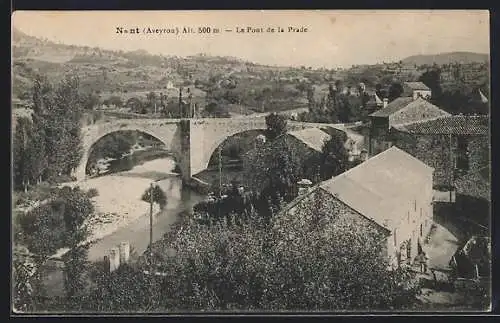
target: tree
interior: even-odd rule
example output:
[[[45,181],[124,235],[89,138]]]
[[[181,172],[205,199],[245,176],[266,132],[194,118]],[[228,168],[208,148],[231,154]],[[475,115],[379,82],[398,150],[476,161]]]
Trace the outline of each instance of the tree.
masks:
[[[270,311],[291,310],[379,310],[404,309],[414,305],[417,288],[407,282],[411,281],[411,275],[403,270],[387,270],[387,262],[382,250],[384,243],[383,237],[349,222],[335,221],[338,214],[330,204],[326,205],[320,196],[308,207],[304,208],[294,215],[281,214],[272,220],[271,226],[264,226],[256,217],[237,225],[231,225],[224,221],[210,226],[184,223],[181,230],[154,245],[161,271],[165,273],[164,284],[160,297],[163,301],[158,310],[242,310]]]
[[[146,98],[147,98],[148,105],[154,112],[154,108],[156,103],[157,97],[155,92],[151,91],[152,92],[149,92]]]
[[[36,266],[29,257],[29,251],[24,247],[14,246],[12,261],[13,265],[13,272],[14,294],[14,309],[22,312],[26,312],[32,309],[33,303],[33,279],[36,273]]]
[[[38,155],[45,154],[46,160],[41,158],[37,170],[38,175],[44,175],[50,179],[61,174],[69,175],[73,169],[77,167],[81,158],[82,151],[81,150],[80,126],[83,110],[82,100],[79,91],[79,81],[76,76],[66,75],[55,90],[50,84],[45,77],[37,77],[34,87],[33,96],[34,105],[33,120],[36,128],[35,132],[40,137],[35,139],[34,142],[39,142],[41,146],[38,150]],[[45,168],[45,172],[41,170]]]
[[[331,178],[345,171],[347,167],[348,163],[348,152],[345,147],[345,143],[347,139],[347,135],[343,132],[336,132],[330,132],[330,139],[323,144],[321,158],[321,176],[322,180],[326,180]]]
[[[56,196],[47,203],[35,208],[19,217],[19,222],[21,229],[21,235],[19,242],[27,246],[28,250],[33,253],[37,271],[36,281],[39,283],[35,289],[37,294],[44,293],[41,284],[41,268],[48,258],[61,248],[70,248],[65,257],[65,286],[68,297],[73,297],[82,293],[86,284],[84,280],[85,266],[87,259],[87,247],[83,245],[89,233],[85,223],[94,211],[93,205],[86,193],[78,188],[65,187],[58,191]]]
[[[284,116],[283,115],[279,115],[275,113],[271,113],[265,118],[267,129],[267,137],[269,140],[273,140],[277,137],[281,135],[286,133],[286,130],[287,122]]]
[[[391,101],[399,97],[403,94],[404,90],[402,84],[399,82],[393,82],[390,86],[388,92],[388,100]]]
[[[101,98],[100,97],[96,92],[91,92],[93,93],[87,93],[82,95],[81,97],[82,103],[81,103],[84,109],[90,111],[94,110],[97,106],[98,107],[101,102]]]
[[[136,113],[142,113],[143,111],[143,103],[139,98],[133,97],[129,99],[128,99],[125,105],[128,108],[133,112]]]
[[[108,106],[114,106],[119,108],[123,106],[123,101],[121,98],[121,97],[115,95],[110,97],[109,98],[104,100],[103,103],[104,104]]]
[[[432,93],[432,101],[434,102],[438,102],[442,95],[441,80],[441,73],[440,69],[431,69],[433,70],[428,70],[422,74],[419,78],[419,81],[423,82],[423,83],[431,89]]]
[[[253,150],[248,153],[244,169],[245,178],[247,186],[251,188],[251,190],[263,195],[264,200],[270,198],[272,203],[276,202],[278,194],[288,202],[296,196],[296,184],[302,175],[303,163],[294,145],[288,143],[287,135],[283,135],[272,142],[268,142],[263,146]]]
[[[31,166],[30,164],[31,160],[30,155],[32,146],[30,142],[33,136],[33,126],[31,120],[26,117],[18,117],[17,119],[15,131],[13,138],[13,164],[14,188],[22,188],[26,192],[30,183],[31,176],[30,172]]]
[[[152,187],[154,188],[148,188],[144,193],[141,198],[144,201],[149,203],[151,200],[151,191],[153,195],[153,203],[157,203],[160,207],[161,211],[162,210],[166,207],[168,201],[165,192],[157,185],[156,185]]]

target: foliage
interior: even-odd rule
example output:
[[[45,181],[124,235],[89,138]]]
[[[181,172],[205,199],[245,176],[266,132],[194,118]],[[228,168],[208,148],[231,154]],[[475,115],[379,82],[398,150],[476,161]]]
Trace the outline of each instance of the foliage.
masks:
[[[103,104],[107,106],[114,106],[120,108],[124,105],[123,101],[120,96],[119,96],[113,95],[115,96],[112,96],[107,99],[103,100]]]
[[[441,74],[442,72],[440,68],[432,68],[423,73],[420,80],[432,90],[432,95],[431,102],[450,113],[455,114],[489,114],[489,107],[487,103],[482,103],[479,94],[480,86],[473,86],[467,85],[464,81],[460,79],[460,66],[455,66],[454,74],[457,74],[453,83],[449,84],[443,89],[441,82]]]
[[[123,154],[128,153],[137,140],[137,135],[124,132],[114,132],[105,136],[100,139],[92,146],[89,158],[89,162],[94,162],[102,158],[121,158]]]
[[[88,198],[92,198],[98,196],[99,194],[98,190],[96,188],[92,188],[88,190],[87,195]]]
[[[267,142],[264,146],[256,148],[248,153],[246,157],[247,160],[244,167],[244,171],[247,185],[253,191],[260,193],[268,198],[275,200],[278,194],[288,201],[294,198],[296,194],[296,184],[301,177],[303,166],[299,155],[294,145],[288,145],[288,139],[286,134],[281,136],[273,142]]]
[[[345,171],[348,165],[348,152],[345,147],[345,143],[347,138],[346,134],[343,132],[331,132],[330,135],[331,138],[323,144],[321,158],[321,176],[322,180],[329,179]]]
[[[163,284],[157,299],[157,310],[177,311],[182,310],[222,311],[227,310],[273,310],[351,310],[402,309],[412,305],[415,300],[416,289],[405,284],[412,277],[403,270],[388,271],[385,259],[381,252],[381,241],[377,235],[368,235],[357,226],[327,220],[335,210],[326,210],[318,213],[318,209],[310,207],[300,217],[283,215],[275,219],[272,227],[265,226],[255,218],[239,225],[230,224],[224,221],[210,226],[186,224],[174,235],[167,240],[157,243],[155,247],[155,262],[159,271],[166,276],[157,279]],[[138,277],[132,289],[132,294],[141,285],[143,291],[147,290],[147,283]],[[136,308],[145,301],[144,295],[126,304],[131,308]]]
[[[277,137],[286,133],[286,128],[287,124],[286,119],[283,115],[279,115],[275,113],[271,113],[265,118],[267,129],[267,136],[269,140],[273,140]]]
[[[166,206],[168,201],[165,192],[157,185],[154,186],[149,188],[144,192],[144,193],[141,198],[144,201],[149,203],[151,200],[151,191],[152,193],[152,199],[153,203],[156,203],[161,207],[159,208],[163,210]]]
[[[23,188],[26,192],[31,178],[30,152],[30,138],[34,136],[32,134],[33,128],[32,123],[30,119],[26,117],[18,117],[17,119],[15,132],[13,136],[13,165],[14,187],[18,189]]]
[[[388,98],[389,102],[394,100],[402,95],[404,91],[402,84],[399,82],[393,82],[390,86],[388,92]]]
[[[12,260],[12,267],[13,275],[12,279],[14,287],[14,294],[13,305],[15,310],[19,311],[26,312],[32,309],[33,283],[34,277],[36,273],[36,264],[26,255],[29,253],[27,249],[23,247],[14,246],[14,250]]]
[[[139,269],[129,265],[122,265],[115,271],[110,273],[103,269],[98,270],[95,279],[96,286],[90,293],[89,302],[86,304],[87,310],[101,312],[149,312],[159,309],[157,292],[163,287],[158,280],[144,274]]]
[[[82,245],[88,235],[88,230],[85,223],[94,211],[93,205],[85,192],[77,188],[63,187],[52,200],[19,216],[19,222],[21,229],[21,235],[18,241],[27,246],[28,250],[33,253],[36,264],[38,285],[40,281],[40,269],[47,259],[58,250],[65,247],[70,249],[65,258],[66,278],[66,289],[68,296],[73,296],[82,291],[83,281],[83,265],[87,259],[86,247]]]
[[[83,109],[81,97],[78,91],[78,78],[67,75],[56,88],[49,84],[46,77],[38,76],[35,81],[33,91],[33,111],[32,122],[27,119],[19,119],[19,125],[14,136],[14,166],[14,181],[16,189],[24,186],[25,190],[30,183],[39,183],[43,180],[52,178],[61,174],[69,175],[73,169],[77,167],[81,157],[80,121]]]
[[[89,92],[91,93],[86,93],[81,95],[81,103],[84,109],[87,110],[95,110],[102,102],[100,97],[97,93],[93,92]]]
[[[205,108],[204,112],[206,116],[210,117],[223,118],[229,117],[229,113],[228,109],[227,104],[222,103],[210,102]]]

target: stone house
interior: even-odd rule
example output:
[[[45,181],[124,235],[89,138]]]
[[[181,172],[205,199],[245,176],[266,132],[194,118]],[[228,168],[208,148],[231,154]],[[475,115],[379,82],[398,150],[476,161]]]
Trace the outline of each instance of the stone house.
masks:
[[[422,98],[404,97],[400,97],[390,102],[383,108],[369,115],[370,121],[370,126],[363,129],[362,132],[367,139],[368,147],[366,147],[370,155],[374,155],[390,147],[387,138],[389,131],[393,126],[424,120],[430,120],[442,117],[450,116],[450,114]]]
[[[457,179],[468,174],[477,172],[490,164],[489,116],[473,116],[455,115],[431,120],[425,120],[393,126],[388,137],[388,144],[397,146],[434,168],[434,185],[438,187],[443,186],[447,187],[454,186],[453,182]]]
[[[426,99],[430,99],[432,94],[432,92],[430,88],[426,86],[423,82],[404,82],[403,85],[403,92],[402,96],[405,97],[411,97],[414,99],[416,99],[420,97]]]
[[[381,252],[385,252],[390,263],[396,265],[402,262],[413,260],[418,253],[420,241],[429,233],[433,216],[433,207],[432,200],[433,196],[432,185],[433,169],[404,151],[396,147],[392,147],[334,178],[320,183],[312,188],[301,192],[297,198],[286,206],[278,216],[285,216],[294,218],[306,216],[311,207],[317,207],[314,212],[333,221],[346,221],[359,227],[368,235],[379,236],[383,237]]]

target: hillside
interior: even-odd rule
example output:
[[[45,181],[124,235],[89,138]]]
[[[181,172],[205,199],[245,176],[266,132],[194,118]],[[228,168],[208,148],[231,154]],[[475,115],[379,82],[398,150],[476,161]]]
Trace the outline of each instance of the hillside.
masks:
[[[22,100],[29,100],[34,79],[37,74],[45,74],[51,82],[58,82],[68,71],[79,76],[81,88],[84,92],[97,94],[102,101],[117,96],[124,102],[134,96],[146,103],[148,93],[153,92],[166,94],[169,100],[174,100],[177,96],[179,87],[190,88],[193,95],[200,98],[205,97],[207,92],[215,92],[215,96],[210,96],[222,105],[239,104],[253,109],[262,104],[256,101],[268,100],[266,104],[268,111],[289,109],[303,105],[304,93],[297,93],[295,87],[304,76],[324,83],[323,72],[289,67],[278,67],[256,64],[233,57],[212,56],[201,54],[185,57],[154,55],[142,50],[128,52],[107,50],[95,47],[68,45],[30,36],[14,28],[12,39],[13,71],[13,97]],[[205,105],[203,98],[200,104]]]
[[[419,65],[432,65],[435,63],[438,65],[450,64],[453,63],[458,62],[462,64],[479,63],[484,63],[489,61],[489,56],[488,54],[468,52],[452,52],[448,53],[443,53],[432,55],[416,55],[408,57],[402,60],[404,64],[421,66]]]

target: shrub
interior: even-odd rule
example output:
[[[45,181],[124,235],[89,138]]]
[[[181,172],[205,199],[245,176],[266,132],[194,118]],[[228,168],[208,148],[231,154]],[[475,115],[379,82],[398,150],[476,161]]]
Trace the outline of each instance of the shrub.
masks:
[[[98,196],[99,194],[97,189],[96,188],[92,188],[88,190],[87,195],[88,198],[92,198]]]

